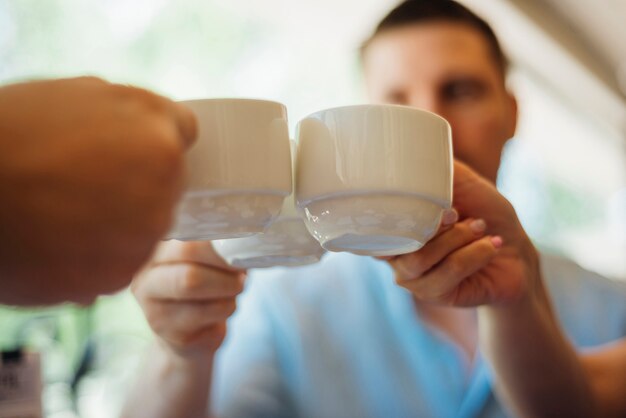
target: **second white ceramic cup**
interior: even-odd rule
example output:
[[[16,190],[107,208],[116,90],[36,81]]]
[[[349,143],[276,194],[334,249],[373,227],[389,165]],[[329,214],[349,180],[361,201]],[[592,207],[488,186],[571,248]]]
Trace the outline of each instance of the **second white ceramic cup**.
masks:
[[[307,229],[302,217],[296,209],[293,193],[285,199],[280,214],[276,220],[262,233],[247,237],[219,240],[213,241],[213,246],[217,253],[230,264],[235,267],[247,269],[252,268],[262,268],[278,266],[290,267],[311,264],[319,261],[325,251],[311,235]],[[292,156],[295,161],[297,145],[292,140],[291,145]]]
[[[304,211],[307,228],[326,250],[333,251],[346,251],[362,255],[385,256],[407,253],[421,248],[437,231],[443,210],[451,207],[452,195],[452,152],[450,126],[444,119],[432,113],[404,106],[388,105],[362,105],[328,109],[317,112],[300,121],[297,128],[298,147],[296,181],[296,204]]]
[[[196,142],[187,153],[188,187],[177,209],[176,221],[167,238],[183,240],[208,240],[248,236],[261,232],[278,216],[285,197],[292,192],[292,171],[286,109],[282,104],[269,101],[246,99],[205,99],[181,102],[192,110],[197,118],[199,135]]]

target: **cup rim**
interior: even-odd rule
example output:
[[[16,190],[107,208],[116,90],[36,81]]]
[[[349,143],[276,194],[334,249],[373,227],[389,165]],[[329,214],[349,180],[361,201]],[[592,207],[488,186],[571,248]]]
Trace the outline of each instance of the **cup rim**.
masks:
[[[300,120],[301,121],[305,119],[313,117],[323,112],[342,110],[347,109],[370,108],[395,108],[404,109],[421,113],[425,113],[435,117],[437,119],[443,121],[446,125],[450,126],[448,121],[444,118],[437,114],[427,110],[411,106],[395,104],[388,104],[374,103],[370,104],[366,103],[364,104],[348,105],[338,106],[327,108],[321,109],[309,114]]]
[[[280,102],[274,100],[254,98],[248,98],[226,97],[218,97],[214,98],[212,97],[210,98],[194,98],[182,100],[178,100],[177,103],[183,104],[187,103],[212,102],[242,103],[246,103],[269,104],[278,105],[286,109],[286,105]]]

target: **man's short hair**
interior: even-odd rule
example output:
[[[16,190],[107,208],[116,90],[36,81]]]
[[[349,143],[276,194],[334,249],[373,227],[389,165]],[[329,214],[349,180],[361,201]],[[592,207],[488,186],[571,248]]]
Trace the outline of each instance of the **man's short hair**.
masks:
[[[438,22],[450,22],[464,24],[479,31],[487,42],[492,56],[500,72],[505,76],[508,66],[508,61],[492,28],[481,18],[469,9],[453,0],[405,0],[388,13],[379,23],[373,33],[362,45],[360,50],[362,58],[369,44],[379,35],[388,31],[416,24]]]

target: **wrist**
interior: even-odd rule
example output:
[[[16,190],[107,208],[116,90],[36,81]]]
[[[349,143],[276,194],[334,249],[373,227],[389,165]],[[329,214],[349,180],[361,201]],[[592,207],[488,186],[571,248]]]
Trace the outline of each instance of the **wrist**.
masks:
[[[523,272],[525,285],[518,301],[518,304],[523,305],[533,304],[538,301],[541,304],[549,301],[546,290],[544,286],[541,270],[539,254],[529,238],[526,237],[520,248],[520,257],[523,263]]]
[[[551,313],[551,308],[550,299],[547,291],[544,285],[541,270],[539,254],[530,240],[526,237],[519,244],[515,246],[515,253],[513,256],[519,260],[521,264],[520,273],[523,276],[521,280],[522,284],[516,297],[509,299],[505,302],[490,304],[479,307],[479,312],[484,312],[488,314],[495,314],[498,319],[522,321],[541,312]]]

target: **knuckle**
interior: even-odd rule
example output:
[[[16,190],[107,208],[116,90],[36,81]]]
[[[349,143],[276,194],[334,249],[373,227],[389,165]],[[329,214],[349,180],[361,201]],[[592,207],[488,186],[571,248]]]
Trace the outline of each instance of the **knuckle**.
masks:
[[[224,319],[229,317],[235,312],[236,308],[236,303],[234,299],[223,300],[218,302],[215,311],[216,311],[216,315],[220,317],[220,319]]]
[[[400,274],[396,272],[396,273],[394,276],[395,283],[400,286],[406,288],[406,281]]]
[[[471,229],[468,222],[464,222],[456,225],[455,226],[456,231],[458,235],[463,242],[465,242],[472,239],[475,235],[475,234]]]
[[[415,283],[412,281],[407,281],[397,280],[396,282],[399,286],[403,288],[409,292],[418,300],[422,300],[422,292],[420,291],[420,287]]]
[[[420,255],[416,254],[412,261],[411,268],[414,276],[420,276],[431,268],[433,263],[429,259],[428,254],[422,254]]]
[[[164,311],[163,307],[158,304],[154,303],[148,303],[144,305],[144,311],[146,319],[148,323],[155,333],[160,334],[167,330],[167,316]]]
[[[193,265],[187,265],[183,267],[183,271],[178,281],[177,290],[176,292],[178,296],[184,296],[192,294],[202,287],[204,281],[201,273],[200,268]]]
[[[183,148],[177,138],[177,132],[172,122],[160,117],[150,117],[146,122],[144,130],[145,140],[150,141],[149,146],[145,151],[155,167],[163,170],[168,173],[182,169],[184,152]]]
[[[396,277],[398,280],[405,279],[411,279],[416,278],[420,276],[422,272],[419,267],[421,262],[422,257],[421,254],[412,253],[404,256],[400,257],[392,264],[396,273]]]

